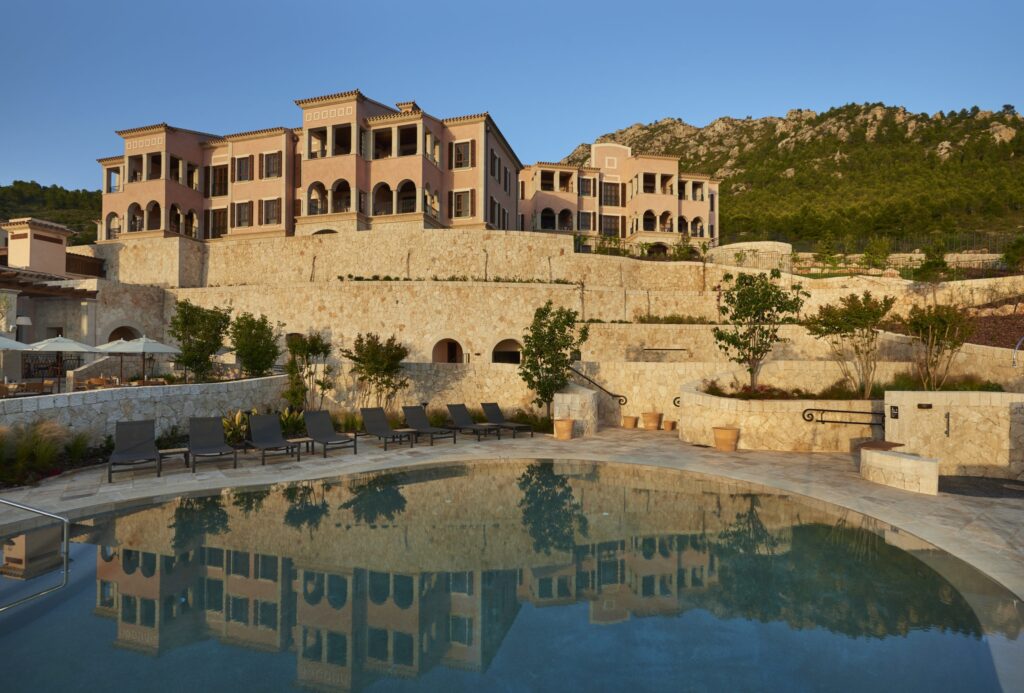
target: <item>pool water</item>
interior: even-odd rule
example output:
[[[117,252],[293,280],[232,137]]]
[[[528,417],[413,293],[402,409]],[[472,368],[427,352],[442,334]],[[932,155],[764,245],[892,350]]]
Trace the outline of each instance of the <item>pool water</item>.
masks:
[[[62,590],[0,615],[0,677],[4,691],[407,690],[467,691],[758,690],[985,691],[1023,689],[1022,607],[1012,594],[954,558],[884,523],[824,503],[734,482],[639,466],[556,461],[502,460],[372,474],[183,498],[95,517],[75,525],[70,584]],[[53,571],[27,580],[0,578],[0,602],[58,580]]]

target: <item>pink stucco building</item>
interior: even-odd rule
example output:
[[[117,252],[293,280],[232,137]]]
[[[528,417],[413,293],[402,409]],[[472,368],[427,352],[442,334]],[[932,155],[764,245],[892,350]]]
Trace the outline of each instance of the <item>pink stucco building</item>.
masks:
[[[298,100],[302,124],[300,128],[277,127],[220,136],[173,127],[164,123],[118,131],[124,142],[124,153],[98,159],[103,169],[103,214],[99,240],[110,241],[125,233],[141,236],[185,235],[205,241],[225,237],[311,234],[322,230],[367,229],[412,223],[427,227],[468,227],[514,229],[517,217],[516,179],[522,164],[488,113],[441,119],[427,114],[414,102],[401,102],[393,108],[372,100],[357,90]]]
[[[592,236],[614,237],[628,244],[646,243],[656,252],[674,244],[706,241],[712,246],[717,244],[720,230],[717,220],[718,181],[705,175],[679,172],[678,159],[668,156],[633,154],[628,146],[611,143],[599,143],[591,146],[589,161],[583,166],[541,162],[526,167],[520,172],[519,195],[520,228],[569,232]]]

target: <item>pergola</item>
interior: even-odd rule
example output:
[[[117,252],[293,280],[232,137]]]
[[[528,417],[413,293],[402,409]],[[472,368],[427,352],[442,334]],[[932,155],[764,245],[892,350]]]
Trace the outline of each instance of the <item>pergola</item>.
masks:
[[[55,286],[49,283],[60,281],[67,281],[65,277],[27,270],[4,267],[0,267],[0,290],[18,291],[22,296],[33,298],[63,298],[79,300],[96,298],[97,291],[77,288],[68,286]]]

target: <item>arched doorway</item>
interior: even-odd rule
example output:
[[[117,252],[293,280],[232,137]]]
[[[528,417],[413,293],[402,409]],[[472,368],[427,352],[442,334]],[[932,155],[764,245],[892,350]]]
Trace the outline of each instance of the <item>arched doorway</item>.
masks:
[[[147,205],[146,212],[146,230],[158,230],[162,227],[163,219],[162,221],[161,205],[156,201],[152,201]]]
[[[108,240],[113,240],[120,234],[121,226],[121,221],[119,217],[116,213],[112,212],[107,217],[105,227],[106,234],[105,238]]]
[[[670,212],[666,211],[661,214],[659,221],[659,230],[663,232],[672,232],[672,216]]]
[[[108,342],[123,339],[126,341],[130,341],[138,338],[142,336],[139,331],[132,327],[128,326],[120,326],[111,331],[108,337]]]
[[[456,341],[452,339],[442,339],[434,345],[432,352],[432,362],[437,363],[460,363],[464,362],[464,355],[462,346]]]
[[[556,226],[556,217],[554,211],[550,208],[545,208],[541,211],[540,218],[540,228],[543,230],[555,230]]]
[[[400,214],[413,213],[416,211],[417,197],[417,192],[415,184],[411,181],[404,181],[397,187],[397,200],[398,208],[397,212]]]
[[[573,213],[568,209],[563,209],[558,215],[557,225],[559,231],[573,231]]]
[[[644,212],[642,220],[642,231],[656,231],[656,216],[652,210],[648,210]]]
[[[328,198],[327,192],[325,186],[319,182],[313,182],[309,187],[307,193],[307,215],[327,214],[328,210],[327,202]]]
[[[332,198],[332,213],[345,213],[351,211],[351,187],[347,180],[342,179],[334,183],[331,194]]]
[[[387,183],[380,183],[374,190],[372,196],[372,201],[373,207],[372,212],[374,216],[393,214],[393,196],[391,188]]]
[[[492,351],[492,363],[520,364],[521,360],[521,354],[522,346],[516,339],[506,339],[499,342]]]

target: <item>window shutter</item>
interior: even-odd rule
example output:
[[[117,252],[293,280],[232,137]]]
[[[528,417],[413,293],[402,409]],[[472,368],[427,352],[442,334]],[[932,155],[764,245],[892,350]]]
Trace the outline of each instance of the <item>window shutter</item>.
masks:
[[[476,141],[471,139],[470,144],[470,167],[476,167]]]
[[[264,162],[265,157],[263,153],[260,153],[259,158],[259,178],[262,179],[264,178],[265,164],[265,160]]]
[[[297,198],[293,200],[293,217],[301,216],[301,200]]]
[[[258,225],[263,225],[264,221],[264,205],[267,203],[264,201],[260,201],[257,207],[258,219]]]
[[[251,201],[247,203],[248,210],[247,221],[248,225],[251,226],[253,225],[253,220],[254,202]]]
[[[203,189],[205,198],[210,198],[210,184],[211,170],[210,166],[203,166]]]
[[[620,191],[620,205],[625,207],[626,197],[626,184],[621,182],[620,186],[621,190]]]
[[[200,238],[206,238],[210,237],[210,224],[211,212],[209,209],[205,209],[203,216],[203,226],[202,233],[200,233]]]
[[[476,214],[476,189],[472,189],[470,192],[470,216],[475,218]]]
[[[255,180],[254,155],[249,155],[248,160],[249,158],[249,169],[248,173],[249,177],[249,180]]]
[[[230,214],[229,219],[229,228],[234,227],[235,223],[235,205],[233,202],[229,207]]]
[[[449,141],[448,146],[447,168],[450,170],[453,169],[454,155],[454,143]]]
[[[301,187],[302,183],[302,159],[301,154],[297,153],[295,156],[295,164],[294,169],[295,187]]]
[[[453,191],[448,191],[447,215],[449,219],[453,218],[454,202],[454,195]],[[449,145],[449,149],[452,147]]]
[[[236,159],[231,157],[230,164],[230,182],[235,182],[235,177]]]

